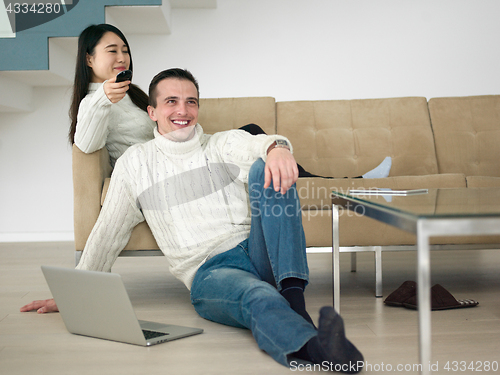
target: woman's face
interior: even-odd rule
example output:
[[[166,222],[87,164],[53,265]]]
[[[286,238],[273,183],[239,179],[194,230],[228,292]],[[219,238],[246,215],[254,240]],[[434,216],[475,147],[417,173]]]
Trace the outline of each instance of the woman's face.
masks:
[[[108,31],[103,35],[94,49],[93,55],[87,54],[87,65],[92,69],[92,82],[101,83],[114,77],[121,71],[129,69],[130,63],[130,57],[127,46],[121,38],[112,32]]]

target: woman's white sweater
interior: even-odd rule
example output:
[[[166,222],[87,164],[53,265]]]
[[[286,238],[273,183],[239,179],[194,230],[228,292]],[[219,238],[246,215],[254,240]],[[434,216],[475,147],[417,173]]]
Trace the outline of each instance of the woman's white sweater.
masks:
[[[231,249],[248,237],[250,229],[250,214],[248,194],[248,175],[251,165],[259,158],[266,160],[268,147],[278,138],[287,139],[273,134],[253,136],[243,130],[233,130],[210,135],[204,134],[201,126],[197,124],[195,135],[191,140],[184,142],[172,142],[154,130],[155,140],[133,146],[117,161],[101,213],[86,244],[82,258],[77,268],[90,270],[109,271],[119,253],[128,242],[133,228],[145,218],[159,246],[169,262],[171,273],[190,287],[196,271],[209,257]]]
[[[131,146],[137,143],[143,143],[153,139],[153,130],[156,125],[154,121],[150,119],[148,114],[133,103],[128,94],[121,100],[114,104],[109,100],[104,92],[103,83],[90,83],[88,93],[80,104],[77,119],[77,125],[75,135],[75,143],[79,149],[86,153],[91,153],[106,146],[109,152],[112,167],[118,158]]]

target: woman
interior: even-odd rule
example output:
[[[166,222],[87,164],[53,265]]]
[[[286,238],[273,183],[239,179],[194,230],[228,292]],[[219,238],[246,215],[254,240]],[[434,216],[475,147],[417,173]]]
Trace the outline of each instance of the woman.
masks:
[[[116,75],[125,70],[133,70],[132,59],[128,42],[122,32],[114,26],[106,24],[88,26],[80,35],[78,45],[78,50],[72,101],[70,111],[71,125],[69,135],[69,140],[85,153],[91,153],[105,146],[109,151],[111,166],[125,152],[127,148],[136,143],[142,143],[153,139],[153,130],[156,125],[147,115],[148,97],[140,88],[128,81],[116,83]]]

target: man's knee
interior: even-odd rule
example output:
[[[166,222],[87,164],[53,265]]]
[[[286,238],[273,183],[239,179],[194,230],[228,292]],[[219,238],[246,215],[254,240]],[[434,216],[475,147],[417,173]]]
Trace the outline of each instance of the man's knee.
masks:
[[[258,160],[254,162],[254,163],[250,169],[249,174],[249,182],[250,184],[255,183],[264,183],[265,173],[265,163],[260,157]]]

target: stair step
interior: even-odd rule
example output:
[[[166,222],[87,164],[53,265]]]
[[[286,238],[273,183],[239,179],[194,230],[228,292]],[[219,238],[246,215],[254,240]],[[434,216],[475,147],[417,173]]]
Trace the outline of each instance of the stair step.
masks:
[[[91,1],[79,1],[72,10],[64,15],[44,24],[25,30],[17,32],[15,38],[0,38],[0,97],[0,112],[24,112],[32,110],[33,87],[40,86],[70,86],[73,82],[78,36],[84,28],[91,24],[97,24],[106,22],[115,25],[127,35],[143,33],[169,34],[171,29],[170,20],[170,2],[165,0],[146,0],[93,0]]]
[[[57,37],[77,37],[84,28],[91,24],[99,24],[105,22],[105,6],[132,6],[140,3],[141,7],[148,6],[162,7],[162,0],[93,0],[91,1],[79,1],[77,5],[69,12],[51,21],[29,29],[17,32],[15,38],[4,38],[0,39],[0,71],[33,70],[49,70],[49,57],[48,38]],[[165,0],[166,7],[170,7],[168,0]],[[149,19],[141,23],[149,25]],[[140,23],[138,18],[132,24]],[[157,13],[162,14],[163,10]]]
[[[216,0],[82,0],[73,0],[75,7],[64,15],[44,24],[16,33],[15,38],[0,38],[0,112],[24,112],[32,110],[33,87],[42,86],[72,86],[78,36],[84,28],[91,24],[108,23],[115,25],[126,35],[141,34],[171,34],[171,8],[196,9],[214,9],[218,6]]]

